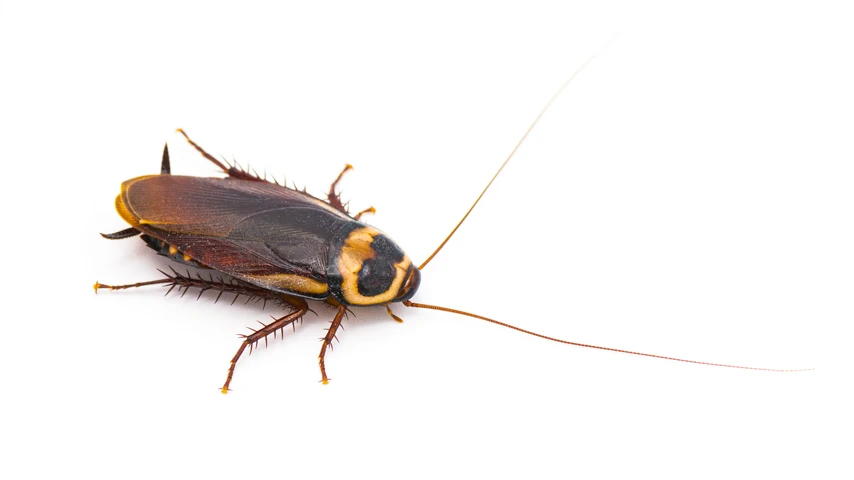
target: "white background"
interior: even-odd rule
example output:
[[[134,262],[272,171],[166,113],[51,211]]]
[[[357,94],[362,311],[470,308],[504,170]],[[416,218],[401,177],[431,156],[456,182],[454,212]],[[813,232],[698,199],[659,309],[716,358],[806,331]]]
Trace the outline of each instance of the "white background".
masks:
[[[402,6],[395,2],[190,3],[6,2],[0,12],[4,302],[0,338],[3,353],[2,450],[4,475],[15,479],[80,474],[93,478],[344,478],[473,477],[840,478],[850,475],[850,357],[846,330],[852,319],[852,129],[854,122],[851,15],[829,2],[711,2],[706,6],[596,2],[484,4],[457,2]],[[239,363],[229,396],[218,393],[241,332],[277,312],[203,298],[164,298],[159,288],[92,294],[92,284],[149,281],[167,264],[137,239],[110,242],[97,235],[126,228],[112,208],[121,180],[159,171],[161,148],[169,141],[174,174],[215,175],[215,170],[173,133],[180,126],[207,149],[323,192],[346,162],[356,165],[342,186],[354,209],[378,207],[369,222],[388,232],[419,264],[456,223],[554,91],[575,69],[610,41],[549,111],[449,246],[425,270],[416,300],[465,309],[563,339],[678,357],[767,368],[817,368],[807,373],[774,373],[705,367],[562,346],[450,314],[394,308],[406,323],[397,325],[380,308],[355,311],[326,362],[333,382],[321,386],[315,359],[331,312],[320,306],[300,327]]]

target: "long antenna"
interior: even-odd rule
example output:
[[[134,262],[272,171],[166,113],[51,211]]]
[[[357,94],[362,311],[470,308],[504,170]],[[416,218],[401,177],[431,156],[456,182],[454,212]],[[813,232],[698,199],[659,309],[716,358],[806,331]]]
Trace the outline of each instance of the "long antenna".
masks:
[[[665,356],[612,348],[574,342],[555,338],[527,330],[502,322],[483,316],[459,310],[433,305],[412,302],[407,300],[402,303],[406,306],[447,312],[470,317],[489,322],[504,327],[540,338],[560,343],[574,346],[641,356],[688,363],[720,367],[776,372],[798,372],[814,370],[813,368],[795,369],[776,369],[742,366],[691,360]]]
[[[750,370],[754,370],[774,372],[798,372],[814,370],[813,368],[791,369],[777,369],[743,366],[700,361],[665,356],[575,342],[559,339],[527,330],[496,320],[483,316],[455,309],[440,306],[418,303],[407,300],[402,302],[405,306],[410,307],[441,311],[471,317],[543,339],[563,344],[606,351],[702,365]],[[439,246],[417,269],[422,270],[446,244],[464,222],[475,207],[542,117],[558,97],[574,78],[597,56],[598,52],[592,55],[564,82],[543,108],[486,186],[462,218]],[[398,321],[400,320],[387,306],[388,313]]]
[[[582,71],[596,56],[598,52],[590,56],[560,87],[540,112],[494,175],[469,209],[458,223],[439,246],[418,268],[422,270],[446,244],[470,214],[492,184],[511,159],[541,118],[572,80],[578,76]]]

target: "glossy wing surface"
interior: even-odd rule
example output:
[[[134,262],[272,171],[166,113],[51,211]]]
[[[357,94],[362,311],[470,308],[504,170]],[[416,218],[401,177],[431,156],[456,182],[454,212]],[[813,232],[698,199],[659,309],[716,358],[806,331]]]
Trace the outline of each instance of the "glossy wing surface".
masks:
[[[205,265],[263,287],[314,298],[324,298],[328,295],[326,285],[326,270],[330,249],[336,234],[354,220],[325,203],[306,194],[271,184],[228,179],[170,176],[151,176],[130,180],[123,185],[121,199],[135,227],[170,244]]]

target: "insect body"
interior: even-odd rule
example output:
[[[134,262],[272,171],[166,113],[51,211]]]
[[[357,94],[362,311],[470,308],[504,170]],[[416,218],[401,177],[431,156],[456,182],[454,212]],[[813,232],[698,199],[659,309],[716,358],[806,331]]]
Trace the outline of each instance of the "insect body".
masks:
[[[271,182],[237,167],[224,164],[204,151],[180,130],[190,144],[227,174],[228,178],[202,178],[171,175],[168,148],[164,148],[160,174],[138,177],[124,182],[116,199],[116,210],[131,228],[103,236],[109,239],[122,239],[140,235],[150,248],[176,261],[229,275],[230,280],[175,274],[162,279],[128,285],[113,286],[96,283],[94,288],[113,290],[159,284],[183,289],[196,288],[246,296],[279,304],[290,312],[246,336],[231,361],[222,392],[227,393],[238,360],[246,348],[299,320],[309,309],[306,299],[323,301],[338,309],[322,341],[319,359],[322,382],[327,383],[325,355],[349,307],[381,305],[398,321],[388,304],[401,301],[405,306],[445,311],[476,318],[559,343],[691,363],[762,370],[768,369],[716,364],[577,343],[545,336],[475,314],[411,301],[420,283],[420,272],[447,242],[465,220],[539,119],[566,85],[584,68],[583,64],[549,102],[458,224],[427,260],[417,267],[403,251],[384,233],[358,220],[373,207],[350,217],[335,189],[344,173],[351,168],[348,164],[331,186],[325,201],[301,191]]]
[[[161,175],[134,178],[125,182],[115,203],[119,214],[136,230],[143,233],[149,245],[163,253],[165,247],[173,255],[225,273],[239,280],[266,290],[318,300],[331,299],[342,305],[375,305],[409,299],[416,291],[420,276],[418,269],[396,244],[380,231],[356,220],[343,211],[305,193],[263,181]]]
[[[103,236],[112,239],[126,238],[140,234],[149,247],[177,261],[222,272],[236,279],[231,283],[177,275],[158,282],[206,290],[212,288],[276,301],[295,310],[247,337],[233,360],[223,392],[227,391],[236,362],[245,347],[297,320],[309,310],[304,298],[325,301],[337,307],[338,311],[324,341],[320,362],[323,381],[327,383],[324,361],[325,352],[349,306],[381,305],[408,300],[417,290],[421,274],[406,254],[387,236],[375,228],[358,221],[364,211],[351,218],[335,190],[341,175],[331,185],[327,203],[305,192],[275,184],[235,167],[226,167],[186,137],[189,142],[228,173],[228,179],[171,176],[168,147],[164,147],[161,174],[138,177],[124,182],[115,203],[118,213],[132,228]],[[95,288],[124,288],[97,284]]]

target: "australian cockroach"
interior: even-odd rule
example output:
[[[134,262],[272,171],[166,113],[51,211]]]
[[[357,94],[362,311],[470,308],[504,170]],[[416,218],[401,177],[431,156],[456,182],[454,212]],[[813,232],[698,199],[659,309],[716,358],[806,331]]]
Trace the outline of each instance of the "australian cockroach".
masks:
[[[231,361],[222,391],[228,393],[237,362],[246,348],[298,321],[309,311],[307,300],[326,302],[337,310],[324,337],[318,359],[323,384],[328,382],[324,356],[350,307],[382,305],[393,318],[400,320],[389,307],[392,303],[465,315],[559,343],[690,363],[756,370],[791,371],[729,365],[682,359],[560,340],[468,312],[410,301],[419,287],[421,271],[444,246],[468,216],[558,95],[584,67],[586,62],[560,88],[542,110],[458,224],[428,258],[418,268],[397,244],[379,230],[358,220],[372,208],[350,216],[336,189],[344,173],[353,167],[348,164],[331,185],[325,200],[265,178],[238,166],[217,160],[189,138],[182,130],[178,130],[196,150],[227,174],[227,178],[206,178],[171,175],[168,148],[164,147],[160,174],[137,177],[124,182],[114,204],[119,214],[131,227],[102,237],[114,240],[140,236],[149,247],[177,262],[226,274],[222,277],[181,274],[174,270],[158,280],[115,286],[95,283],[94,288],[115,290],[152,285],[162,285],[183,290],[194,288],[218,292],[217,301],[224,292],[276,303],[290,312],[246,336]]]

